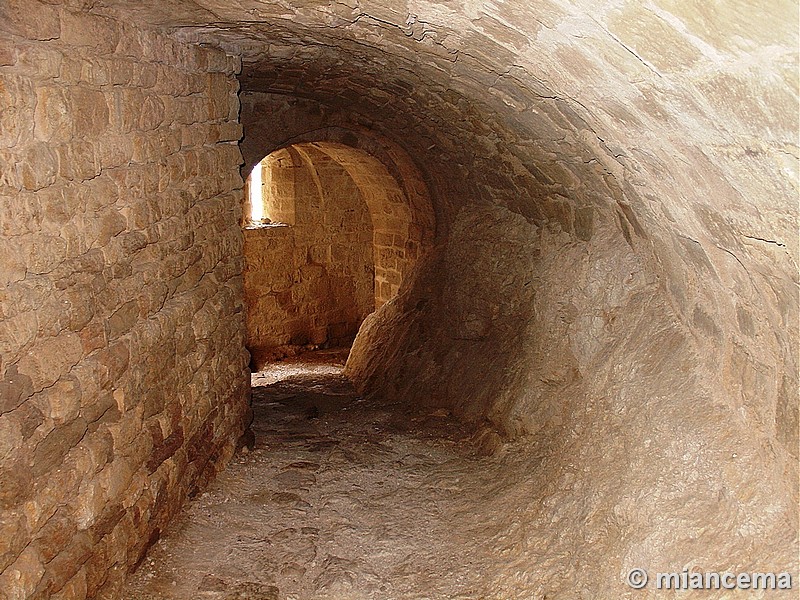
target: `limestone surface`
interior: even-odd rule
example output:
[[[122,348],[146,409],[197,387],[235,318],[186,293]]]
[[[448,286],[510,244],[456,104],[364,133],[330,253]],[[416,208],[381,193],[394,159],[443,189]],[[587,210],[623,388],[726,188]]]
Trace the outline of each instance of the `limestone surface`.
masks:
[[[249,420],[247,355],[244,349],[240,164],[237,83],[239,60],[218,51],[191,46],[121,20],[90,15],[76,6],[11,0],[0,4],[0,585],[3,599],[111,597],[185,501],[225,466]]]

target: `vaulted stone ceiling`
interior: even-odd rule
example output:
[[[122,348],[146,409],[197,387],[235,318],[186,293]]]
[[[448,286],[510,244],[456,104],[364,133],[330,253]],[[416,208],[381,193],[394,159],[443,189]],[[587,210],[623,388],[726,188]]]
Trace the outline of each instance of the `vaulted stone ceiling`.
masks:
[[[241,85],[244,92],[268,92],[313,99],[353,123],[387,136],[404,147],[427,173],[444,233],[448,219],[463,202],[484,201],[505,206],[536,223],[553,222],[585,239],[602,215],[619,215],[620,222],[648,247],[682,317],[691,322],[695,305],[687,297],[706,297],[705,313],[722,311],[724,322],[736,321],[736,306],[721,299],[725,286],[713,278],[691,275],[706,259],[725,270],[731,261],[755,265],[749,271],[778,325],[797,283],[797,6],[792,2],[680,2],[673,0],[638,2],[494,1],[392,2],[286,2],[175,0],[132,2],[93,2],[94,11],[115,13],[171,31],[189,41],[220,47],[243,58]]]
[[[760,323],[759,345],[750,348],[766,362],[781,361],[789,374],[797,370],[792,350],[796,333],[797,285],[798,45],[797,6],[792,2],[731,1],[716,3],[664,0],[641,2],[494,1],[326,1],[290,2],[180,0],[108,1],[92,3],[93,9],[165,29],[188,41],[222,48],[242,59],[241,87],[245,93],[268,93],[312,100],[343,123],[386,136],[406,149],[426,175],[437,212],[439,236],[445,236],[461,205],[470,204],[500,205],[539,226],[549,224],[585,242],[603,231],[621,233],[643,262],[642,268],[663,290],[678,319],[691,329],[707,332],[696,340],[710,355],[732,360],[721,339],[737,340],[750,321]]]
[[[243,57],[242,89],[275,92],[315,99],[351,112],[417,153],[423,163],[466,167],[476,188],[492,187],[492,198],[505,195],[527,213],[539,217],[533,203],[519,199],[556,191],[582,204],[595,196],[627,196],[640,220],[657,222],[683,212],[687,236],[719,236],[724,229],[700,220],[720,221],[716,216],[697,217],[697,204],[714,204],[712,214],[724,207],[733,238],[747,236],[786,244],[793,234],[795,132],[797,128],[796,7],[792,2],[710,4],[698,2],[571,2],[355,2],[164,1],[95,3],[95,9],[114,8],[147,23],[172,30],[185,39],[224,48]],[[712,190],[721,196],[712,203],[705,196]]]

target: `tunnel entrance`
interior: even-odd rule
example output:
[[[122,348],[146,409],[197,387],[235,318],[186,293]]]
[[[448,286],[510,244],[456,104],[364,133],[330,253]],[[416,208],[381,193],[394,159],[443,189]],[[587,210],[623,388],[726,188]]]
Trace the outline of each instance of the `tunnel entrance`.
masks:
[[[243,216],[245,268],[244,283],[247,317],[247,345],[255,371],[270,361],[310,348],[349,347],[365,317],[393,298],[423,252],[427,238],[403,186],[381,161],[364,151],[333,141],[295,143],[274,150],[252,167],[245,184],[245,204]]]

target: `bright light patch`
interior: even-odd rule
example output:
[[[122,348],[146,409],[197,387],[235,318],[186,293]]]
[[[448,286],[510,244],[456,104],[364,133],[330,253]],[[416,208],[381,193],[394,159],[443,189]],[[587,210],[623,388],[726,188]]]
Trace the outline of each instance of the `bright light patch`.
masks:
[[[264,218],[264,205],[262,191],[262,163],[260,162],[254,166],[250,176],[250,188],[249,186],[251,212],[250,217],[253,222],[261,222]]]

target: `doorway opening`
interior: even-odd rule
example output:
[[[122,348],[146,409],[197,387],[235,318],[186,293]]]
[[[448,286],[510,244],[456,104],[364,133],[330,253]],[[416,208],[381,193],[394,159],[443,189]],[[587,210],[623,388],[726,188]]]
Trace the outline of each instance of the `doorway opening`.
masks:
[[[252,168],[245,185],[244,236],[245,258],[244,283],[247,312],[248,349],[253,358],[251,367],[256,371],[266,363],[307,349],[349,347],[365,317],[397,295],[402,283],[426,249],[431,245],[430,214],[420,215],[419,206],[431,206],[428,199],[421,205],[419,198],[409,198],[409,188],[416,197],[424,187],[420,181],[398,181],[384,163],[366,152],[343,144],[324,141],[293,144],[271,152]]]

